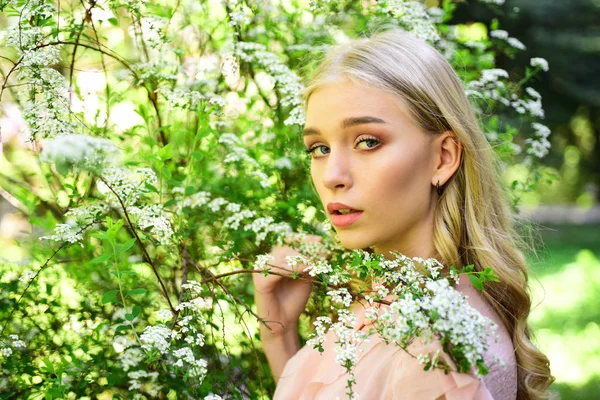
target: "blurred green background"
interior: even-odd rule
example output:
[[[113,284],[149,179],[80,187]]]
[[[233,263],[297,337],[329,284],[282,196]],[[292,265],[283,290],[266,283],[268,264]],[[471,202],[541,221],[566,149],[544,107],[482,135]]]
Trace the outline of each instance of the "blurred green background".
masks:
[[[543,95],[544,123],[552,129],[550,153],[546,157],[546,164],[560,178],[551,185],[542,185],[523,199],[523,215],[535,223],[540,235],[537,255],[529,254],[531,284],[534,300],[531,321],[539,347],[550,357],[552,372],[557,379],[553,387],[559,392],[562,399],[600,399],[600,113],[600,0],[507,0],[502,8],[505,14],[498,16],[482,5],[462,3],[455,14],[456,22],[464,23],[474,35],[480,27],[472,20],[488,24],[497,19],[501,27],[523,42],[527,48],[513,59],[499,59],[499,67],[509,71],[526,62],[529,57],[543,57],[549,62],[550,70],[531,86]]]

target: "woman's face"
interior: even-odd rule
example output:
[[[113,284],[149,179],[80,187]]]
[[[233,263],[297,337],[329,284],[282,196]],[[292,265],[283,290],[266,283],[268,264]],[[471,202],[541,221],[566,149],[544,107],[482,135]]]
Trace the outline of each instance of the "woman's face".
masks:
[[[415,126],[403,109],[403,104],[393,95],[381,90],[364,87],[344,79],[317,89],[310,97],[307,106],[306,123],[303,139],[307,149],[312,150],[311,175],[326,213],[336,230],[343,246],[350,249],[374,246],[374,250],[389,257],[389,251],[394,250],[409,256],[432,257],[433,243],[434,177],[437,159],[433,147],[435,135],[423,132]],[[332,212],[332,203],[341,203],[349,208],[361,211],[339,216],[339,211]]]

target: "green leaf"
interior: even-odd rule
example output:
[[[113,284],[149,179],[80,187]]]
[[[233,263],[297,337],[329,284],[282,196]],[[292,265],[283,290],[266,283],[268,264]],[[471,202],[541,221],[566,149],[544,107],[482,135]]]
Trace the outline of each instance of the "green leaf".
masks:
[[[106,233],[104,232],[93,232],[89,234],[91,235],[89,236],[94,237],[100,239],[104,239],[106,237]]]
[[[128,296],[140,294],[144,294],[148,291],[146,289],[142,288],[137,288],[128,292]]]
[[[118,302],[118,301],[116,297],[119,292],[119,290],[118,290],[114,289],[116,290],[111,290],[105,293],[104,294],[102,298],[102,304],[106,304],[112,302]]]
[[[115,329],[115,333],[118,333],[126,331],[132,328],[128,325],[120,325]]]
[[[157,193],[159,193],[158,189],[154,186],[150,184],[147,182],[145,182],[144,185],[147,190]]]
[[[473,275],[468,275],[469,278],[474,287],[478,290],[483,290],[483,284],[480,279],[477,276]]]
[[[108,252],[104,252],[106,253],[103,253],[99,256],[95,258],[90,261],[91,264],[100,264],[108,260],[112,255],[112,254]]]
[[[158,150],[158,155],[163,161],[171,159],[173,156],[173,150],[172,145],[173,144],[169,143],[167,145],[162,148]]]
[[[134,237],[135,238],[131,238],[121,245],[119,247],[117,251],[117,255],[121,254],[121,253],[125,252],[131,248],[135,243],[136,242],[136,238]]]
[[[471,265],[464,266],[462,270],[463,273],[473,272],[474,270],[474,264],[469,264]]]
[[[112,17],[108,19],[108,22],[114,26],[118,26],[118,20],[116,18]]]
[[[46,368],[46,371],[50,373],[54,373],[54,367],[52,363],[49,358],[48,359],[47,357],[42,360]]]
[[[141,310],[141,309],[139,306],[135,305],[132,310],[132,313],[128,314],[125,315],[125,317],[128,321],[132,321],[134,319],[140,314]]]

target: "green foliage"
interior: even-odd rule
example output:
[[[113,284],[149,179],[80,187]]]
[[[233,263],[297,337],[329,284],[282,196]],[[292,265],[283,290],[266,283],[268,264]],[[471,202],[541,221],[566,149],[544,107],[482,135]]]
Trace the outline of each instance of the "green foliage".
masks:
[[[9,144],[5,149],[0,185],[27,218],[31,229],[17,247],[26,259],[0,259],[0,341],[0,347],[13,353],[1,359],[0,394],[13,398],[147,397],[198,398],[212,393],[229,394],[233,398],[269,398],[275,386],[257,340],[257,322],[251,314],[253,292],[249,274],[239,272],[250,267],[254,259],[292,232],[308,232],[328,236],[320,203],[309,182],[308,159],[299,137],[304,115],[299,92],[315,65],[309,62],[341,36],[357,37],[379,23],[393,23],[409,29],[428,25],[444,39],[438,45],[467,83],[477,82],[484,70],[495,68],[495,53],[515,51],[486,37],[477,44],[452,38],[453,1],[444,0],[442,21],[417,24],[408,11],[360,2],[332,2],[311,10],[301,2],[265,6],[252,2],[122,2],[60,3],[60,21],[53,2],[18,0],[0,6],[8,17],[0,65],[6,84],[1,87],[0,99],[16,103],[27,126],[31,148]],[[507,79],[498,98],[487,88],[476,87],[480,100],[473,99],[489,139],[505,163],[527,166],[527,176],[510,187],[516,201],[546,176],[538,169],[536,156],[527,151],[518,153],[516,143],[529,150],[535,133],[511,126],[491,113],[501,108],[530,122],[537,118],[532,113],[520,114],[515,104],[503,105],[500,99],[523,95],[524,84],[539,71],[525,68],[521,80]],[[490,266],[479,272],[469,265],[461,269],[478,289],[497,278]],[[350,263],[360,278],[383,269],[377,260],[362,263],[359,256]],[[325,290],[332,277],[320,273],[321,293]],[[9,335],[16,335],[27,344],[25,348]],[[162,352],[159,336],[168,348]],[[336,269],[344,279],[351,275]],[[333,257],[339,268],[343,259]]]

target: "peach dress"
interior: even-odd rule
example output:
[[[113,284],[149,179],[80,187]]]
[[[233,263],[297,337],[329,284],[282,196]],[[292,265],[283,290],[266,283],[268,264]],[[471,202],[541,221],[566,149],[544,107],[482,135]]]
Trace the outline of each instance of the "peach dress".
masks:
[[[516,364],[512,342],[503,324],[497,314],[488,304],[465,276],[461,276],[456,288],[467,297],[469,304],[498,325],[497,333],[501,339],[496,343],[492,340],[489,352],[485,356],[486,363],[491,366],[489,373],[481,380],[473,374],[451,372],[447,375],[440,369],[425,371],[416,359],[392,343],[387,344],[379,338],[377,333],[361,344],[357,363],[354,370],[356,382],[352,390],[359,395],[361,400],[426,400],[430,399],[463,400],[515,400],[517,384]],[[306,345],[287,361],[277,385],[273,400],[326,400],[347,399],[347,374],[344,368],[336,363],[334,351],[336,336],[331,330],[326,336],[323,353]],[[364,318],[367,305],[356,303],[351,306],[351,310],[357,315],[357,322],[354,329],[359,331],[374,322]],[[418,338],[408,348],[411,354],[435,351],[442,348],[439,340],[431,341],[426,347]],[[453,369],[455,365],[445,352],[440,355]],[[494,355],[498,355],[505,363],[505,367],[493,362]],[[396,296],[390,295],[384,299],[393,301]],[[375,302],[374,306],[389,307]]]

